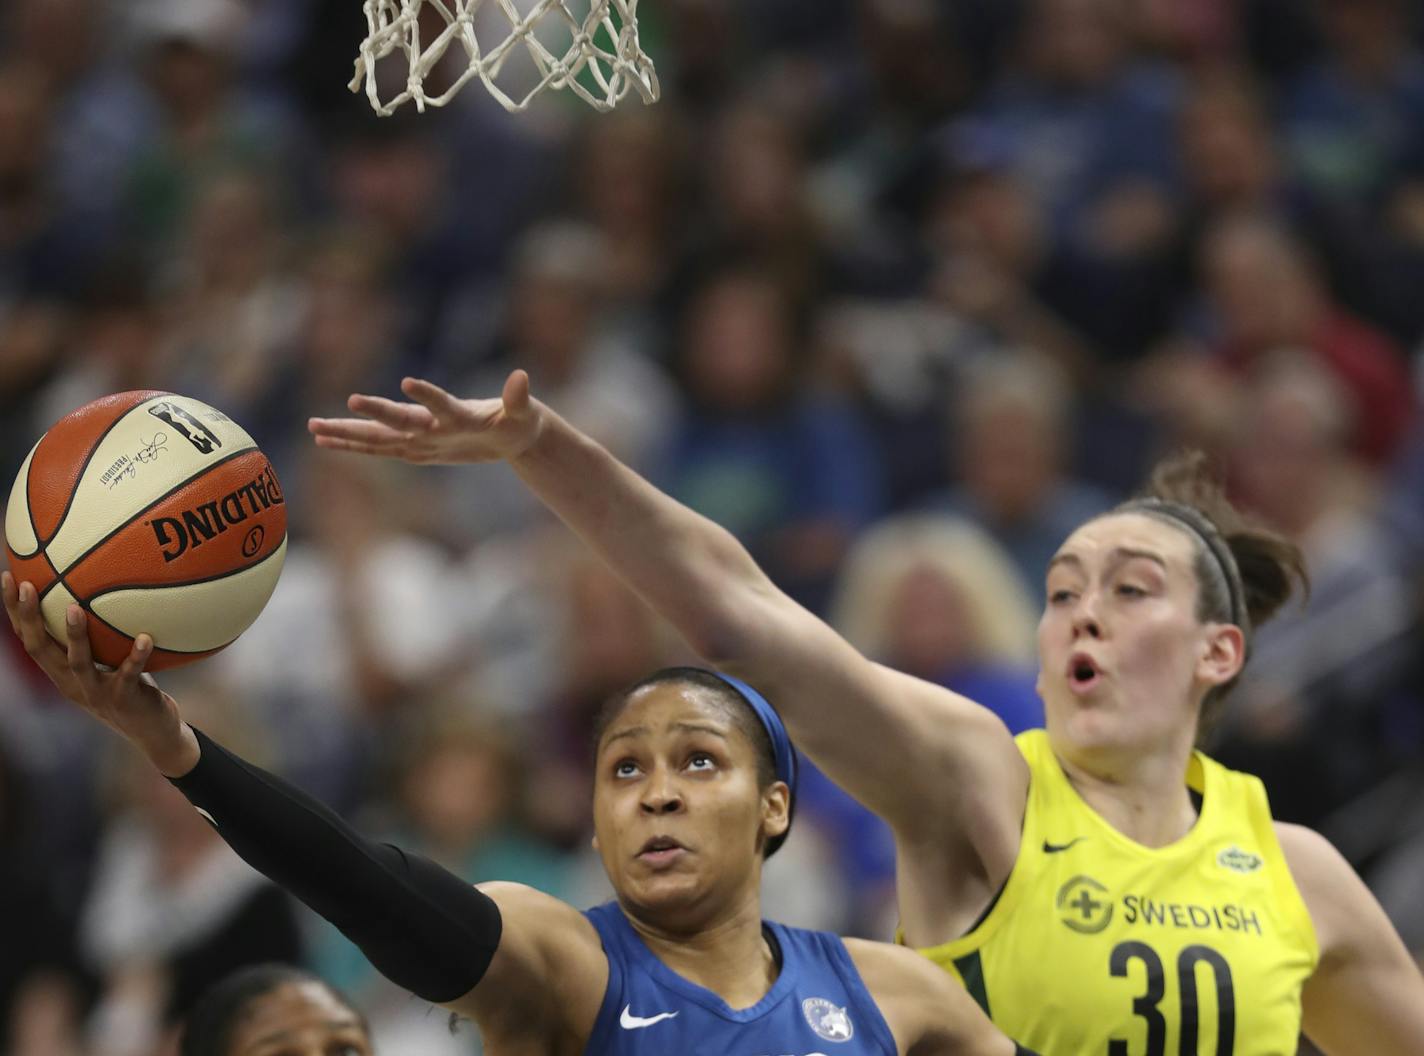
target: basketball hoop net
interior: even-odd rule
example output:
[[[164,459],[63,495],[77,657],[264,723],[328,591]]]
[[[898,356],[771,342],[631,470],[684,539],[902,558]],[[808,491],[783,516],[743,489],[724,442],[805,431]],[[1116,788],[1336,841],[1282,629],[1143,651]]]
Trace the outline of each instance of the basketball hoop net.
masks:
[[[638,0],[364,0],[368,33],[361,45],[350,90],[359,92],[363,86],[375,112],[386,116],[409,100],[420,110],[446,104],[468,80],[477,77],[509,112],[523,111],[545,89],[569,89],[600,111],[608,111],[632,88],[649,104],[657,100],[660,87],[650,58],[640,49],[636,16]],[[532,58],[539,80],[518,99],[512,98],[495,82],[506,61],[520,47]],[[453,45],[463,49],[468,60],[466,68],[443,93],[427,95],[424,81]],[[375,70],[377,62],[398,50],[405,56],[408,72],[405,88],[383,103]],[[444,25],[432,41],[422,43],[420,20],[423,5],[438,14]],[[572,37],[560,55],[545,42],[555,37]]]

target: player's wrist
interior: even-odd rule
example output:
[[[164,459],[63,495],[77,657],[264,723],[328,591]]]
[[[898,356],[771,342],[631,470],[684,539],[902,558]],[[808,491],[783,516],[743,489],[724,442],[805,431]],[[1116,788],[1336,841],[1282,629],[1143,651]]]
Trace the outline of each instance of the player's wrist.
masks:
[[[557,440],[558,425],[565,424],[548,405],[531,398],[526,415],[526,433],[516,452],[507,457],[511,465],[526,464],[540,459]]]
[[[176,726],[159,735],[150,735],[140,740],[138,744],[153,765],[166,777],[171,779],[185,776],[196,767],[201,757],[201,748],[194,732],[186,722],[178,720]]]

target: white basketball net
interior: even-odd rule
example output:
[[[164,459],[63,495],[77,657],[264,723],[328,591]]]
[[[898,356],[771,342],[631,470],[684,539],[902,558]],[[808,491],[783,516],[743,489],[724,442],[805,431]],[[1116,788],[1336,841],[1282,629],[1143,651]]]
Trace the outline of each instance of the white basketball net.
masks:
[[[569,89],[600,111],[608,111],[632,88],[649,104],[657,100],[660,90],[653,64],[639,45],[636,16],[638,0],[364,0],[368,31],[356,61],[351,91],[361,91],[362,83],[375,112],[386,116],[409,100],[420,110],[446,104],[469,79],[479,77],[491,94],[510,112],[522,111],[544,89]],[[539,79],[515,100],[495,82],[508,58],[521,47],[532,59]],[[442,93],[427,95],[424,80],[453,44],[464,50],[468,67]],[[397,50],[404,54],[409,70],[404,90],[382,102],[376,73],[376,63]],[[419,18],[422,6],[437,12],[443,24],[434,40],[422,42]],[[545,42],[572,35],[564,53],[556,55]]]

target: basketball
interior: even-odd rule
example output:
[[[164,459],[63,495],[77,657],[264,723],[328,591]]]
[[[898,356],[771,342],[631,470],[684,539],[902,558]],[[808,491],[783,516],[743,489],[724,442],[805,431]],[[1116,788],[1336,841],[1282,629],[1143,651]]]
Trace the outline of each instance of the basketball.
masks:
[[[124,660],[138,634],[148,632],[155,642],[147,670],[171,668],[212,654],[234,641],[260,613],[275,587],[286,552],[286,508],[277,475],[252,438],[225,414],[197,400],[161,391],[133,391],[102,397],[65,416],[44,434],[25,460],[13,486],[4,522],[10,572],[35,586],[48,632],[63,643],[67,605],[76,601],[86,610],[94,660],[114,668]]]

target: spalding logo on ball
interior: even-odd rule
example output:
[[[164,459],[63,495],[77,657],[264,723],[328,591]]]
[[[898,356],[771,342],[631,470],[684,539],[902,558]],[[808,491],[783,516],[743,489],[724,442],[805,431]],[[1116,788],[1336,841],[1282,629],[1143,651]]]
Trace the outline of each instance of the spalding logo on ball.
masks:
[[[100,398],[63,418],[42,437],[19,470],[6,511],[5,532],[10,569],[18,580],[34,583],[49,633],[63,642],[66,607],[76,601],[87,610],[94,659],[115,667],[129,654],[134,636],[147,632],[155,641],[147,670],[170,668],[208,656],[234,641],[256,618],[272,594],[284,560],[287,540],[285,502],[274,470],[251,437],[225,414],[197,400],[164,392],[139,390]]]

